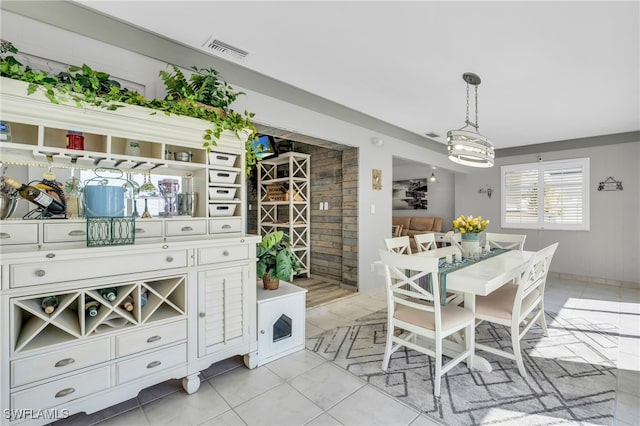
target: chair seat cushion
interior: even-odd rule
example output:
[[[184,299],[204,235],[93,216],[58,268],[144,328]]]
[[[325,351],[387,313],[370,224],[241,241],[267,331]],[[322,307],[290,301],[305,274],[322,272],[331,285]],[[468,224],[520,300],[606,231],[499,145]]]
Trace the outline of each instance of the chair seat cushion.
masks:
[[[516,284],[506,284],[490,294],[486,296],[476,296],[476,313],[480,315],[507,320],[511,320],[514,302],[519,286]],[[541,293],[536,289],[523,299],[521,307],[521,312],[527,311],[540,297]]]
[[[394,318],[401,321],[413,324],[420,327],[435,331],[435,316],[434,312],[429,312],[414,308],[405,305],[397,304],[395,309]],[[461,328],[465,324],[474,320],[474,316],[472,312],[466,309],[451,305],[441,306],[442,330],[448,330]]]

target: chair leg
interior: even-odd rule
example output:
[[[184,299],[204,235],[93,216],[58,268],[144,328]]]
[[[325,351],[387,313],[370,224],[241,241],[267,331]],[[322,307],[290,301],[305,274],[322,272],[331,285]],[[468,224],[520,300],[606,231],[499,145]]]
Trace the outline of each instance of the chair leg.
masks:
[[[385,352],[382,364],[382,370],[385,371],[387,370],[392,350],[392,341],[394,330],[394,326],[388,323],[387,330]]]
[[[548,330],[546,322],[544,307],[544,302],[545,301],[541,300],[539,305],[540,313],[541,311],[540,320],[539,319],[541,328],[542,326],[543,331],[543,335],[548,338]]]
[[[475,328],[473,323],[465,328],[465,343],[466,349],[469,353],[467,364],[468,368],[473,368],[473,358],[475,351]]]
[[[435,340],[435,357],[434,362],[435,360],[434,389],[434,394],[436,397],[440,397],[441,380],[442,360],[442,339],[437,336]]]
[[[517,366],[521,376],[524,378],[528,377],[525,369],[522,356],[520,344],[519,324],[515,324],[515,326],[512,326],[511,332],[512,344],[514,354]]]

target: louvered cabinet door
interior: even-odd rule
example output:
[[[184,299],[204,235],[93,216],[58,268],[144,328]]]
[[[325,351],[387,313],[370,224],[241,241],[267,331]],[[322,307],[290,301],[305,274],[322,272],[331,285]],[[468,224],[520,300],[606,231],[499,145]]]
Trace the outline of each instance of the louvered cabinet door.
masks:
[[[200,357],[219,352],[223,352],[236,345],[243,343],[248,325],[246,321],[252,316],[247,316],[244,311],[245,297],[244,283],[247,275],[247,266],[236,266],[225,268],[213,269],[199,272],[198,283],[198,352]]]

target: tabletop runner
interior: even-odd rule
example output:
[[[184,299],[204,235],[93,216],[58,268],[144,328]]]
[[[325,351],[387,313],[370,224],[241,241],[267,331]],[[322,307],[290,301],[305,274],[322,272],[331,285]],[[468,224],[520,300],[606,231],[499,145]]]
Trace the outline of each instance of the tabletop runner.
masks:
[[[440,285],[442,305],[446,305],[446,278],[447,274],[472,265],[478,262],[498,255],[511,250],[509,249],[494,248],[489,252],[483,252],[478,259],[463,258],[461,261],[454,260],[453,263],[449,264],[443,261],[438,263],[438,276]],[[419,279],[419,285],[428,291],[432,293],[431,286],[431,274]]]

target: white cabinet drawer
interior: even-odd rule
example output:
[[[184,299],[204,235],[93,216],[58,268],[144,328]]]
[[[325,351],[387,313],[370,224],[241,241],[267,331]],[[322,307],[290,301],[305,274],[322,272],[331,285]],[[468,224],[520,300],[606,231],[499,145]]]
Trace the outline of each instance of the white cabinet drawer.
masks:
[[[72,223],[47,223],[43,224],[44,230],[44,242],[47,243],[63,242],[86,241],[86,222],[74,222]]]
[[[11,386],[14,387],[49,377],[68,372],[110,360],[110,343],[108,339],[104,339],[90,343],[40,355],[14,361],[11,362]]]
[[[199,235],[203,235],[207,233],[207,225],[205,220],[193,220],[189,221],[177,220],[167,220],[165,224],[166,228],[166,236],[180,236]]]
[[[80,268],[78,260],[64,260],[60,261],[44,259],[40,262],[10,265],[10,287],[15,288],[48,283],[109,276],[183,267],[187,266],[187,250],[165,250],[161,252],[123,255],[107,255],[97,258],[93,257],[82,259]]]
[[[34,223],[26,224],[7,224],[4,220],[0,225],[0,245],[25,244],[38,244],[38,224]]]
[[[146,221],[142,219],[135,221],[135,239],[144,238],[162,237],[162,221]]]
[[[241,232],[242,228],[242,217],[233,217],[235,218],[215,219],[209,219],[209,233],[214,234],[236,232]]]
[[[186,320],[154,327],[128,334],[116,336],[116,356],[120,357],[154,348],[171,343],[177,342],[186,338]]]
[[[125,361],[116,364],[116,370],[117,384],[124,383],[172,367],[177,366],[186,362],[186,344],[182,344]]]
[[[29,389],[11,394],[11,409],[28,409],[53,407],[94,393],[110,387],[110,368],[107,366],[85,373],[83,373],[42,385]]]
[[[233,246],[221,247],[217,247],[198,249],[198,264],[200,265],[239,260],[248,258],[249,253],[249,249],[247,245],[231,245]]]

